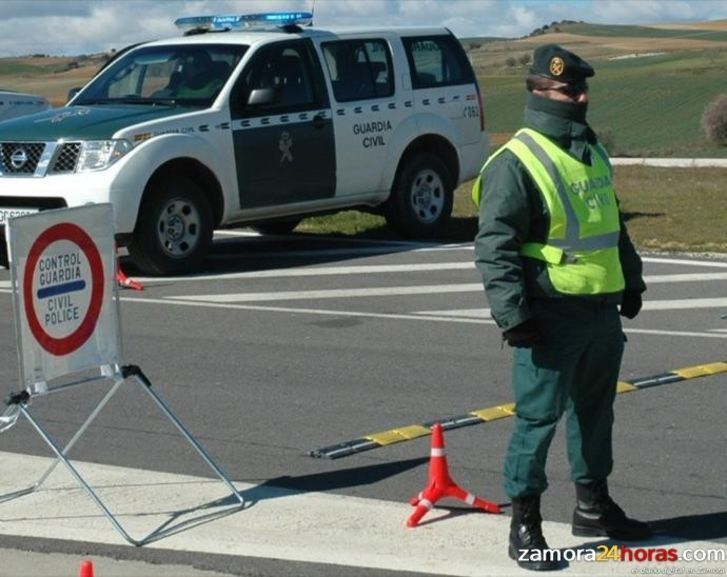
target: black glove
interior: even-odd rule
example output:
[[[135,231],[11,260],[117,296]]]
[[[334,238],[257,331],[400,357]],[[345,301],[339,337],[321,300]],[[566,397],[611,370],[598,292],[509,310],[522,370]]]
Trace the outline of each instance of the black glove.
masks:
[[[530,347],[542,340],[543,335],[534,319],[529,319],[524,322],[503,332],[503,340],[507,341],[508,345],[512,347]]]
[[[640,292],[630,291],[624,291],[620,308],[620,315],[630,319],[635,318],[638,314],[642,307],[642,298]]]

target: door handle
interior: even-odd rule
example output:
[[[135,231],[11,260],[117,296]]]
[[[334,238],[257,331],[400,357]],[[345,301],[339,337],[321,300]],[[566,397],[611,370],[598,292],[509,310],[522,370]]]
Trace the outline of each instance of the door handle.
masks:
[[[323,114],[318,114],[313,118],[312,123],[314,128],[317,129],[321,129],[327,125],[328,121]]]

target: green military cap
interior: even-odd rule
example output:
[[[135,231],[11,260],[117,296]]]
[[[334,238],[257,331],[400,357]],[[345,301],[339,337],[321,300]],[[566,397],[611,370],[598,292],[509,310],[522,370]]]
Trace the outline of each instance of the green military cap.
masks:
[[[586,78],[594,76],[594,69],[585,61],[575,54],[556,44],[547,44],[536,47],[533,53],[533,64],[529,72],[569,84],[585,84]]]

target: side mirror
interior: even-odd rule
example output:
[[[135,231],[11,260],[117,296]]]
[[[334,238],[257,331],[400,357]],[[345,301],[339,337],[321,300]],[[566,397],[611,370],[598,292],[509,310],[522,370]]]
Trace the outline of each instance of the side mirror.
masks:
[[[81,91],[81,87],[72,87],[68,92],[67,103],[71,100]]]
[[[247,104],[250,106],[256,106],[272,104],[278,101],[278,91],[274,88],[263,88],[261,89],[256,89],[252,90],[249,96]]]

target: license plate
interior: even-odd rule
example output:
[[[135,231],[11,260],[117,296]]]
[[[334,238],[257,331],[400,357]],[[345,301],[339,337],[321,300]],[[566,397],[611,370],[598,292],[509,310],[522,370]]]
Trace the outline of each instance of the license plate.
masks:
[[[10,218],[32,214],[39,212],[39,209],[35,208],[0,208],[0,225],[5,225]]]

